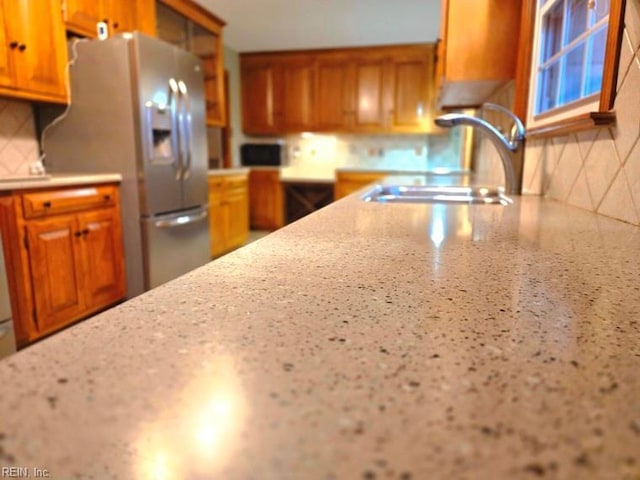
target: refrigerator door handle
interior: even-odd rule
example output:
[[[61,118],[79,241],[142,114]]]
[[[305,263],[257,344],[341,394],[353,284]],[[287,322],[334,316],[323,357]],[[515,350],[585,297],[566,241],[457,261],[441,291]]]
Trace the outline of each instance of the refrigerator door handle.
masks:
[[[191,167],[191,122],[192,124],[188,89],[185,83],[181,79],[178,84],[181,95],[181,107],[182,115],[181,119],[182,127],[181,136],[183,144],[182,145],[184,152],[183,179],[189,178]]]
[[[183,163],[182,154],[182,144],[180,132],[180,112],[181,108],[180,101],[180,95],[178,83],[174,78],[170,78],[169,81],[168,104],[171,112],[171,126],[172,130],[171,139],[172,147],[174,151],[177,162],[175,165],[176,169],[176,180],[180,180],[182,176]]]
[[[160,228],[172,228],[194,223],[201,221],[207,218],[208,214],[207,207],[182,213],[167,215],[158,218],[154,223],[155,227]]]

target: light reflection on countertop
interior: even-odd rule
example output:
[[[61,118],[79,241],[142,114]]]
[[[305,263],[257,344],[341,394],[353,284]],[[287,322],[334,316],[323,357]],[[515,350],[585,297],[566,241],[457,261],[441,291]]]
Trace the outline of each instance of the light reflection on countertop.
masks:
[[[231,356],[227,355],[208,359],[209,366],[200,371],[184,385],[166,392],[167,406],[149,421],[140,425],[135,447],[139,460],[135,478],[142,480],[154,480],[196,478],[209,478],[217,476],[234,455],[239,446],[240,434],[245,427],[246,403],[242,387]]]

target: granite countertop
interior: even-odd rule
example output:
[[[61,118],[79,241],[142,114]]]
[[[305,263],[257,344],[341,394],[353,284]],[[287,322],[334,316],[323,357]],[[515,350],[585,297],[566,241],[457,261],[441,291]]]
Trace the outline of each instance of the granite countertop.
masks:
[[[68,186],[118,182],[122,182],[122,175],[115,173],[105,173],[103,174],[48,174],[43,176],[23,177],[17,177],[13,178],[7,177],[0,178],[0,192],[8,192],[16,190],[63,187]]]
[[[638,479],[640,473],[640,228],[537,197],[520,197],[509,207],[496,206],[383,204],[361,202],[354,194],[190,273],[0,361],[0,464],[48,469],[53,478],[390,479]]]

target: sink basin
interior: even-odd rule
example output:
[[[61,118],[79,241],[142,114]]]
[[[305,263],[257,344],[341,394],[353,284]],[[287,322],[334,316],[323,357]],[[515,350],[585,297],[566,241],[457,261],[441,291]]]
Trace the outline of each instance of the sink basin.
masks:
[[[363,201],[387,203],[436,203],[459,204],[486,204],[509,205],[513,203],[512,199],[505,195],[501,188],[462,186],[435,186],[401,185],[377,185],[361,197]]]

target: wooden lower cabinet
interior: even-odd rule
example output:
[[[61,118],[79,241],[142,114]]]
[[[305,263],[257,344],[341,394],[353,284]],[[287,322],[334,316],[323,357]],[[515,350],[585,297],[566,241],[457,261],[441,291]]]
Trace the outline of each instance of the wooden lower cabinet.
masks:
[[[247,240],[249,231],[249,212],[248,181],[246,174],[234,175],[209,176],[209,204],[210,226],[211,256],[216,257],[228,252],[245,244]]]
[[[275,230],[284,226],[284,203],[282,186],[280,182],[280,173],[278,168],[273,169],[251,169],[249,177],[250,219],[251,228],[259,230]]]
[[[124,259],[118,192],[117,185],[18,192],[0,198],[0,216],[7,265],[16,339],[19,347],[24,346],[123,299],[126,291]]]
[[[334,199],[337,200],[378,181],[389,175],[389,172],[376,172],[372,171],[352,172],[345,172],[337,171],[334,192]]]

